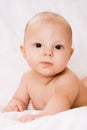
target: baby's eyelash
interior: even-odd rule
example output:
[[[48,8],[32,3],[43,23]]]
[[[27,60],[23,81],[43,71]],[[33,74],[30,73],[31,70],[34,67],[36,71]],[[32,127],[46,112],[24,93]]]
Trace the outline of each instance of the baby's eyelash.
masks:
[[[55,48],[59,50],[60,50],[64,47],[61,45],[56,45]]]
[[[41,48],[42,44],[40,43],[35,43],[35,45],[37,48]]]

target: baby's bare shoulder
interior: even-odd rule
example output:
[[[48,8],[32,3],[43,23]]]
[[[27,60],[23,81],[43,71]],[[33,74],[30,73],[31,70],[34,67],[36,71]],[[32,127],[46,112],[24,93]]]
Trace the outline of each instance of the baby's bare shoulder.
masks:
[[[32,71],[30,70],[28,70],[24,72],[22,76],[22,77],[26,79],[32,76]]]
[[[71,102],[73,102],[76,97],[77,96],[79,91],[80,81],[78,77],[70,70],[67,68],[65,71],[56,77],[55,88],[56,91],[59,95],[60,93],[68,97]]]
[[[31,81],[31,75],[32,75],[30,70],[25,72],[24,72],[21,78],[20,84],[29,84],[27,83]]]
[[[57,75],[55,79],[56,79],[56,83],[61,84],[59,85],[64,85],[64,86],[67,85],[72,86],[76,84],[76,87],[78,83],[79,85],[80,81],[79,79],[70,69],[66,68],[63,72]],[[68,86],[66,86],[66,87],[67,87]]]

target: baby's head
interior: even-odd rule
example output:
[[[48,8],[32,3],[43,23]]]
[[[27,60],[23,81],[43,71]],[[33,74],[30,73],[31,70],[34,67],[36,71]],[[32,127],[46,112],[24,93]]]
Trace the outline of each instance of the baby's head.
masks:
[[[72,30],[68,22],[61,16],[55,13],[49,12],[43,12],[34,16],[27,24],[25,30],[24,43],[25,44],[20,47],[23,54],[28,63],[34,71],[44,75],[47,76],[55,75],[58,73],[59,73],[65,69],[68,62],[72,54],[73,50],[71,47],[72,45]]]
[[[25,42],[23,43],[25,43],[27,39],[27,35],[30,29],[30,27],[34,27],[38,25],[41,27],[40,25],[46,24],[51,25],[55,25],[56,26],[57,25],[65,27],[64,28],[64,32],[65,30],[67,34],[71,41],[70,43],[72,44],[72,30],[70,25],[66,20],[65,18],[60,15],[56,13],[50,12],[43,12],[38,14],[37,14],[31,18],[31,19],[27,24],[25,28],[25,33],[24,40]]]

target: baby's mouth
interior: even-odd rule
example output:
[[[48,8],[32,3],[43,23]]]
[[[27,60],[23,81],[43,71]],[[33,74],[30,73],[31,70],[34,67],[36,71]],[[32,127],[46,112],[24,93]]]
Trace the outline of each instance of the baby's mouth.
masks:
[[[49,62],[44,62],[46,61],[40,63],[45,67],[50,67],[54,64],[53,63]]]

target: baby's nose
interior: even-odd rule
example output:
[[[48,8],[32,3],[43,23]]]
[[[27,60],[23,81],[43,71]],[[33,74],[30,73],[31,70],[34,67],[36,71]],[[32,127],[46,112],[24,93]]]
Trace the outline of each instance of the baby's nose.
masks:
[[[52,57],[53,55],[53,51],[51,49],[48,49],[44,50],[44,56],[48,56]]]

